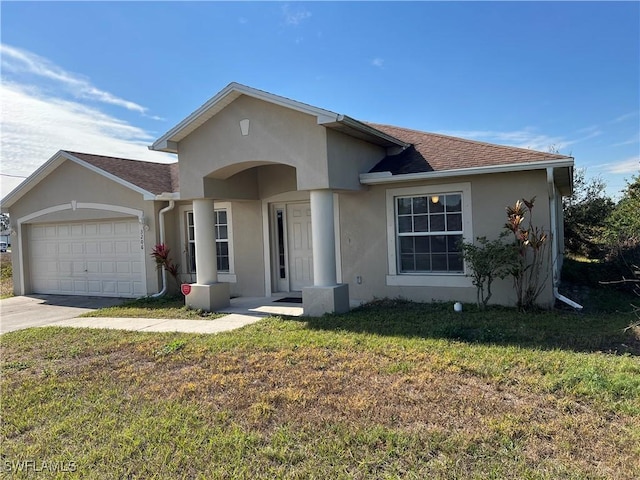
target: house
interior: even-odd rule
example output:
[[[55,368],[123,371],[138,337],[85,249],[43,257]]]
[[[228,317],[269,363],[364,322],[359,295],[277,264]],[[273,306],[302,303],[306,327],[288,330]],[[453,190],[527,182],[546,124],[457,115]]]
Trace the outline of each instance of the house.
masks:
[[[442,300],[475,301],[475,291],[458,247],[458,240],[472,241],[479,236],[495,238],[505,225],[505,207],[518,199],[536,196],[535,221],[552,234],[552,254],[547,266],[551,279],[540,297],[541,304],[552,304],[561,264],[563,238],[561,196],[571,193],[574,159],[562,155],[496,145],[384,125],[372,124],[233,82],[151,145],[152,150],[177,154],[179,162],[168,165],[60,151],[2,201],[2,212],[9,212],[16,237],[13,248],[15,293],[62,293],[84,295],[137,296],[155,294],[166,285],[149,253],[158,242],[167,243],[181,269],[183,282],[192,284],[185,301],[193,307],[214,310],[228,304],[230,295],[266,297],[301,292],[307,315],[346,311],[353,304],[383,297],[403,297],[420,301]],[[509,279],[494,283],[494,301],[512,305],[516,300]]]

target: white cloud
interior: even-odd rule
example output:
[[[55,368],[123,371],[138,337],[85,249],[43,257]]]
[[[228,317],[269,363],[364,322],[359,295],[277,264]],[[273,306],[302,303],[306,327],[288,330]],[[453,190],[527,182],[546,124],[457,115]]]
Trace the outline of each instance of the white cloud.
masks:
[[[639,112],[637,111],[633,111],[635,112],[630,112],[622,115],[610,121],[609,123],[620,123],[635,117],[638,116]]]
[[[300,8],[293,8],[288,4],[282,5],[282,12],[284,16],[284,20],[286,25],[291,25],[296,26],[306,19],[312,16],[311,12],[307,10]]]
[[[521,130],[509,131],[458,131],[442,132],[443,134],[448,135],[492,143],[507,145],[541,151],[548,151],[552,148],[561,151],[571,145],[584,141],[602,134],[602,132],[594,127],[590,127],[581,131],[587,134],[574,139],[568,139],[562,136],[554,136],[541,133],[532,128],[526,128]]]
[[[603,171],[613,174],[636,174],[640,173],[640,155],[616,162],[601,165]]]
[[[81,103],[44,95],[37,88],[4,81],[0,88],[0,101],[2,105],[0,152],[1,173],[28,176],[60,149],[160,162],[176,161],[174,157],[167,154],[149,151],[147,147],[155,138],[147,131]],[[5,196],[11,190],[20,183],[20,179],[1,176],[0,198]]]
[[[635,135],[624,141],[617,143],[616,143],[611,146],[619,146],[630,145],[635,144],[640,142],[640,133],[636,133]]]
[[[9,72],[15,74],[29,74],[51,80],[61,85],[78,98],[95,101],[124,108],[128,110],[146,114],[147,109],[137,103],[120,98],[91,84],[88,80],[78,75],[70,73],[46,59],[27,51],[4,44],[0,44],[0,54],[3,73]]]
[[[442,132],[443,134],[492,143],[501,144],[542,151],[546,151],[552,146],[560,150],[572,143],[559,136],[552,136],[539,133],[532,129],[527,129],[501,132],[499,131],[462,131]]]
[[[371,65],[379,68],[383,67],[384,63],[384,59],[380,58],[375,58],[371,61]]]

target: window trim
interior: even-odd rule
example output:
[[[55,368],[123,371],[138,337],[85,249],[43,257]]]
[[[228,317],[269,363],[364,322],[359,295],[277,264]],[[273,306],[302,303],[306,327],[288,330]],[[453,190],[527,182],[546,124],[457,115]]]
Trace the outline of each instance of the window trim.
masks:
[[[238,282],[235,273],[233,241],[232,214],[231,202],[214,202],[214,210],[226,210],[227,216],[227,238],[229,258],[229,271],[221,272],[219,270],[217,274],[219,282],[234,283]],[[184,263],[185,275],[196,277],[194,272],[189,271],[189,242],[187,216],[188,212],[193,212],[193,207],[190,203],[189,205],[184,205],[179,208],[180,221],[181,253],[180,255]]]
[[[463,241],[468,242],[473,241],[472,218],[472,208],[471,185],[469,181],[460,183],[425,185],[390,189],[386,189],[386,209],[388,256],[388,274],[385,281],[388,286],[424,286],[457,287],[473,287],[471,278],[466,276],[468,268],[465,262],[463,272],[399,272],[398,263],[397,235],[396,228],[397,223],[396,202],[397,197],[443,195],[454,193],[462,193]]]

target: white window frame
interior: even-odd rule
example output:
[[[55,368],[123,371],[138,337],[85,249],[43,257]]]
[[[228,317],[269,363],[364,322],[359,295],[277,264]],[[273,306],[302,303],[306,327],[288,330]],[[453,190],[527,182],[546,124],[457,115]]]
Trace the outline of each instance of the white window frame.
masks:
[[[463,272],[399,272],[398,265],[396,202],[397,197],[444,195],[454,193],[462,193],[462,208],[463,242],[473,242],[472,219],[472,207],[471,186],[470,182],[458,183],[417,186],[387,189],[386,195],[387,234],[388,248],[388,274],[386,278],[386,285],[392,286],[473,287],[471,278],[466,276],[467,268],[465,263]]]
[[[227,215],[227,237],[229,260],[229,271],[218,271],[218,278],[219,282],[234,283],[238,282],[235,273],[233,241],[232,214],[231,202],[214,202],[214,211],[225,210]],[[184,205],[179,208],[181,230],[180,228],[181,248],[181,257],[183,260],[184,270],[186,275],[191,275],[195,278],[195,272],[190,272],[189,245],[190,241],[188,235],[187,214],[193,212],[193,205]],[[219,241],[216,235],[216,242]]]

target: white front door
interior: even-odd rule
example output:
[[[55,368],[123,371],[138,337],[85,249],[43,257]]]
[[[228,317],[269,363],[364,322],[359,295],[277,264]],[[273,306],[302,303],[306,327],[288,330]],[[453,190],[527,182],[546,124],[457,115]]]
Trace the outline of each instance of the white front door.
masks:
[[[313,257],[312,242],[311,219],[311,209],[309,203],[287,204],[287,236],[290,291],[301,291],[303,287],[313,286]]]
[[[272,225],[272,241],[271,245],[272,259],[272,279],[275,292],[285,292],[300,291],[305,287],[313,285],[313,270],[311,220],[310,203],[290,203],[272,205],[271,213]]]

